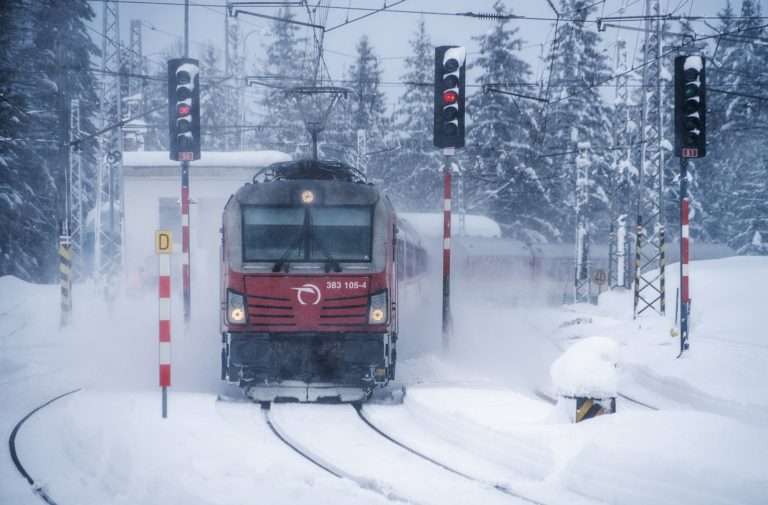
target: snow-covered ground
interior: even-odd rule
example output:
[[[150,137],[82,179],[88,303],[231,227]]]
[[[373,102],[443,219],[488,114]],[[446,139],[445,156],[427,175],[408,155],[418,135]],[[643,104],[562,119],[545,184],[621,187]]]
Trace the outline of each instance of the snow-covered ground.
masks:
[[[543,504],[763,504],[768,496],[768,471],[763,461],[768,453],[768,346],[760,318],[768,276],[768,258],[732,258],[691,264],[693,310],[690,352],[677,360],[678,338],[672,337],[676,267],[668,268],[669,317],[648,316],[632,321],[631,293],[603,293],[598,306],[584,305],[546,308],[490,291],[465,283],[456,292],[452,352],[442,356],[434,325],[423,324],[431,316],[439,323],[438,295],[428,290],[421,295],[420,326],[403,331],[398,375],[410,387],[403,406],[368,405],[363,410],[373,423],[400,441],[471,478],[461,477],[404,451],[366,427],[348,405],[283,405],[273,408],[274,419],[293,441],[354,478],[338,479],[300,457],[271,434],[257,405],[217,401],[219,341],[215,273],[201,271],[194,280],[194,318],[187,332],[180,325],[179,303],[174,304],[173,358],[174,368],[168,419],[161,419],[157,378],[156,303],[153,290],[120,297],[112,307],[102,302],[94,285],[76,285],[74,322],[65,330],[58,329],[58,287],[30,285],[9,277],[0,278],[0,431],[7,438],[16,422],[34,407],[62,392],[84,388],[35,414],[21,429],[17,442],[20,457],[32,476],[61,504],[237,504],[257,501],[274,504],[444,503],[526,503],[493,487],[497,485]],[[610,338],[618,344],[618,393],[659,408],[655,411],[619,397],[617,414],[570,425],[544,397],[556,394],[550,376],[550,365],[576,341],[595,336]],[[5,452],[0,462],[0,504],[41,504]]]

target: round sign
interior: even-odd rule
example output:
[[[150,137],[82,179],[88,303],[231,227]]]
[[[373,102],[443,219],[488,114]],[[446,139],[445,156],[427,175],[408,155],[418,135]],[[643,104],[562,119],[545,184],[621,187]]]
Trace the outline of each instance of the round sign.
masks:
[[[593,280],[596,284],[601,285],[607,282],[607,275],[605,271],[603,270],[596,270],[593,275]]]
[[[122,156],[120,151],[114,150],[116,151],[112,151],[107,154],[107,162],[111,164],[117,163],[121,158]]]

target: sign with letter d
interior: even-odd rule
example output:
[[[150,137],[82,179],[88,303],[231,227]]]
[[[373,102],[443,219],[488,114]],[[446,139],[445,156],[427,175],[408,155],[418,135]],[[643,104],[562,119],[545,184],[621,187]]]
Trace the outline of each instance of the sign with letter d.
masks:
[[[172,235],[170,231],[165,230],[156,231],[155,237],[156,253],[159,254],[172,254]]]

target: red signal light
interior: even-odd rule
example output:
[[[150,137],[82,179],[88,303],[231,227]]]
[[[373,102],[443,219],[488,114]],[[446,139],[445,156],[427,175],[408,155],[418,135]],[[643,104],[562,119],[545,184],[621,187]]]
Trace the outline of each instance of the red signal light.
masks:
[[[190,114],[191,114],[191,106],[187,104],[180,104],[177,109],[179,117],[180,116],[186,116]]]
[[[458,99],[458,93],[452,90],[448,90],[443,92],[442,96],[443,104],[446,105],[453,105],[457,103]]]

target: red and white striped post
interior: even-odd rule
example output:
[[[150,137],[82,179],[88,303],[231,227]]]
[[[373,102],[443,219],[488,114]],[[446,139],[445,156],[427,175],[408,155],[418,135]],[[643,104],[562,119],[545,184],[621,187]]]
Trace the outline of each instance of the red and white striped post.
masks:
[[[681,228],[680,251],[680,350],[680,356],[689,349],[689,323],[690,303],[689,280],[689,254],[690,250],[689,245],[690,236],[689,223],[689,200],[687,194],[687,158],[681,156],[680,193],[680,215]]]
[[[167,418],[167,389],[171,384],[171,258],[172,246],[171,233],[167,231],[157,231],[156,236],[156,251],[158,255],[158,292],[159,300],[158,309],[159,361],[159,385],[162,391],[162,417]]]
[[[451,223],[452,172],[452,167],[451,158],[455,153],[455,148],[444,148],[443,153],[446,157],[444,169],[444,215],[443,238],[443,285],[442,308],[442,340],[443,350],[447,352],[450,348],[451,332],[450,295],[451,233]]]
[[[189,323],[191,310],[191,304],[190,239],[189,196],[189,161],[182,161],[181,166],[181,208],[182,230],[182,273],[184,316],[185,325]]]

